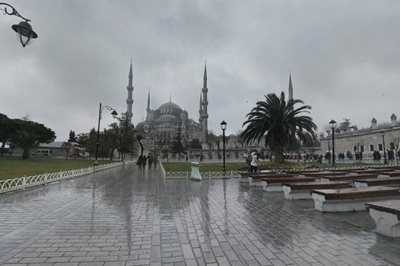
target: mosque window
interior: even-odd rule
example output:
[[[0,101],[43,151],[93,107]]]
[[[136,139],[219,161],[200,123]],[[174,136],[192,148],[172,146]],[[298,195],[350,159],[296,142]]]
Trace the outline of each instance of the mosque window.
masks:
[[[383,145],[381,144],[379,144],[379,151],[382,151],[383,149]]]
[[[374,145],[370,145],[370,151],[374,151]]]

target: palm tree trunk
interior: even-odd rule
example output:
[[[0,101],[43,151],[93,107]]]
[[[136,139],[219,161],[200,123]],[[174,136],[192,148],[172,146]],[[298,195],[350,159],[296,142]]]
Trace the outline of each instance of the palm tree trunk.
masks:
[[[280,163],[284,163],[283,146],[281,145],[276,145],[275,152],[275,162]]]

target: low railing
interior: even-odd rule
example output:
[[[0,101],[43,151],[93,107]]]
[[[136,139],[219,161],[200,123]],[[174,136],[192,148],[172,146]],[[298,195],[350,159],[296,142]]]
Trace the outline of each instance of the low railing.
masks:
[[[238,171],[226,171],[225,173],[222,171],[211,171],[203,172],[201,171],[200,173],[203,179],[223,178],[226,177],[224,178],[240,177],[240,175]],[[191,171],[171,171],[169,172],[165,172],[165,178],[172,178],[170,179],[176,178],[186,178],[186,179],[190,178]]]
[[[45,185],[45,184],[65,179],[79,176],[86,175],[99,171],[123,165],[123,164],[129,162],[113,162],[115,163],[104,164],[93,167],[93,166],[86,168],[49,173],[42,174],[30,176],[26,176],[18,178],[4,180],[0,180],[0,193],[8,192],[26,188],[39,185]]]

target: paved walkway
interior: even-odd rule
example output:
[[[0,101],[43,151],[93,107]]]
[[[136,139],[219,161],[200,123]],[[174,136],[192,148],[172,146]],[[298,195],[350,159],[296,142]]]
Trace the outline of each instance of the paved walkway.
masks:
[[[263,193],[261,188],[248,188],[240,186],[237,180],[216,180],[197,182],[182,180],[163,180],[156,169],[139,174],[134,164],[101,172],[96,174],[7,195],[0,195],[0,265],[193,265],[400,265],[400,241],[375,234],[373,222],[367,212],[336,214],[323,214],[313,210],[311,201],[285,201],[280,193]]]

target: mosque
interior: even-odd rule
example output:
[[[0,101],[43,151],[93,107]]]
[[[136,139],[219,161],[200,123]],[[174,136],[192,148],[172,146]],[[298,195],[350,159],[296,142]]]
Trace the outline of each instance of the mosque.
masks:
[[[197,121],[190,118],[188,112],[184,110],[177,104],[172,102],[170,97],[169,102],[163,103],[156,109],[151,109],[151,96],[149,91],[147,99],[146,117],[145,121],[138,123],[135,127],[140,131],[145,132],[146,137],[143,141],[143,145],[150,150],[155,150],[164,146],[167,146],[176,139],[178,134],[184,148],[201,149],[206,145],[208,130],[208,101],[207,96],[208,92],[207,83],[207,69],[205,65],[203,79],[203,86],[200,93],[199,112],[199,120]],[[130,122],[133,115],[132,112],[132,106],[133,102],[132,95],[133,87],[132,82],[133,76],[131,63],[129,74],[129,83],[127,88],[128,92],[127,105],[127,112]]]

